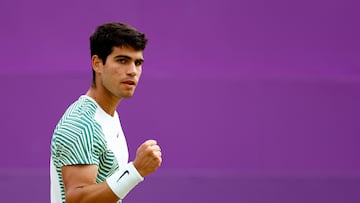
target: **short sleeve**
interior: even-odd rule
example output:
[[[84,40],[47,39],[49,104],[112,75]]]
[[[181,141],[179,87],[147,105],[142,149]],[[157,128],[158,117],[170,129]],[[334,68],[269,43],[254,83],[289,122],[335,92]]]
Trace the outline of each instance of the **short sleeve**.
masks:
[[[104,147],[103,140],[101,139],[102,135],[99,135],[99,131],[95,129],[94,125],[86,124],[80,122],[78,123],[64,123],[55,130],[52,141],[52,157],[54,161],[55,166],[60,167],[67,165],[75,165],[84,164],[99,165],[99,158],[103,151]]]

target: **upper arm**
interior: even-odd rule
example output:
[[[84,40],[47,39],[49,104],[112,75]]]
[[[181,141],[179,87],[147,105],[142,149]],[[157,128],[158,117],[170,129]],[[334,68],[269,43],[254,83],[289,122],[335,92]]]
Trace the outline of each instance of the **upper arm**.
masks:
[[[96,182],[96,178],[98,169],[98,165],[70,165],[68,166],[63,166],[62,169],[62,175],[64,184],[66,191],[69,191],[77,189],[75,188],[80,188],[85,186],[88,185],[95,184]]]
[[[98,165],[70,165],[68,166],[62,166],[62,175],[65,188],[65,192],[66,202],[68,203],[77,202],[75,203],[86,202],[117,202],[119,198],[112,192],[105,181],[100,183],[96,183],[96,179],[98,171]]]

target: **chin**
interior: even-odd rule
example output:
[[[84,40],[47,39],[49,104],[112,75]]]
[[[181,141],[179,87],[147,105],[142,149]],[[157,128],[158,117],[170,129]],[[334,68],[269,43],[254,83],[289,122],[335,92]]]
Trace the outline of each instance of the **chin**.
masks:
[[[130,94],[125,94],[121,95],[121,98],[130,98],[135,94],[132,93]]]

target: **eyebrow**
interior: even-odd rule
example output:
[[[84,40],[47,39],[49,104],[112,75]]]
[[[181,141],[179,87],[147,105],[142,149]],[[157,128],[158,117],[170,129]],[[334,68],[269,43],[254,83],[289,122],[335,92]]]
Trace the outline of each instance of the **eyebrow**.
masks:
[[[126,55],[118,55],[114,57],[115,59],[120,58],[132,59],[132,58]],[[139,61],[144,62],[144,59],[142,58],[138,58],[140,59],[135,59],[135,61]]]
[[[125,58],[130,59],[132,58],[126,55],[118,55],[113,58]]]

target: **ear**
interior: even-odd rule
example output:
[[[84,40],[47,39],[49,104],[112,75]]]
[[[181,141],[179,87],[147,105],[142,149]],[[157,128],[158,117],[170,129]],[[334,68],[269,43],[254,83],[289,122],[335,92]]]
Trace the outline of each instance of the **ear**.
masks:
[[[101,59],[100,59],[98,55],[93,55],[91,59],[92,65],[93,70],[98,73],[102,71],[103,64]]]

